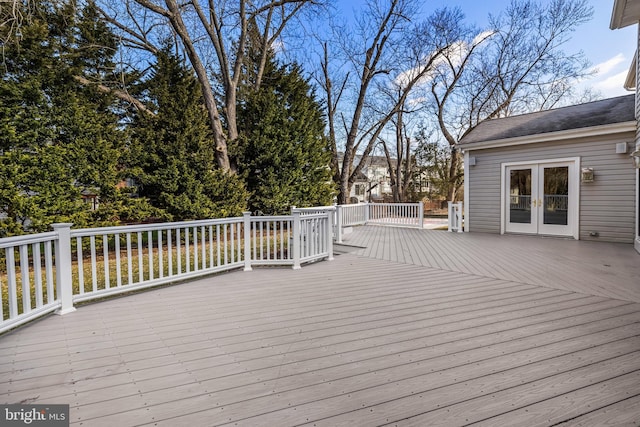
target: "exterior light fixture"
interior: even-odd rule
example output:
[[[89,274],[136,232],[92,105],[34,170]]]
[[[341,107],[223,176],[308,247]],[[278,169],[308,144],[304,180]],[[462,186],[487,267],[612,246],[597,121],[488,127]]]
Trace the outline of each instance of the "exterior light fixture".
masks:
[[[632,158],[634,162],[634,167],[636,168],[640,168],[640,149],[638,149],[633,152],[630,155]]]
[[[582,168],[581,173],[581,182],[584,183],[590,183],[594,182],[594,172],[593,168]]]

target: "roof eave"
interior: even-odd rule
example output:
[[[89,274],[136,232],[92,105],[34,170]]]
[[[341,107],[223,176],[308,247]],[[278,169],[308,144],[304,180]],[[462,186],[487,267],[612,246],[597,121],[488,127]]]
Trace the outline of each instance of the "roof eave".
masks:
[[[494,140],[457,144],[458,148],[463,151],[471,151],[476,150],[529,144],[546,142],[550,142],[589,137],[629,132],[636,132],[636,120],[625,122],[560,131],[546,133]]]
[[[628,0],[614,0],[614,4],[610,24],[610,29],[614,30],[626,27],[633,24],[637,23],[640,17],[636,16],[630,16],[625,14],[627,7]]]
[[[624,88],[632,92],[635,88],[637,83],[636,80],[636,74],[637,62],[638,52],[637,49],[634,55],[624,83]]]

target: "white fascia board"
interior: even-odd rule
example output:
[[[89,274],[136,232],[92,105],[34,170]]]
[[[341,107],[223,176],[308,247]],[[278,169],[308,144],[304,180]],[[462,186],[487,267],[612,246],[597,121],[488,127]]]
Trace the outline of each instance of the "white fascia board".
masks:
[[[617,29],[622,28],[622,24],[624,12],[626,5],[626,0],[614,0],[613,9],[610,24],[610,29],[613,30]]]
[[[494,140],[458,145],[463,152],[476,150],[538,143],[560,141],[588,137],[608,135],[636,131],[636,121],[629,121],[627,122],[597,126],[546,133]]]
[[[640,3],[636,0],[615,0],[614,2],[610,25],[610,29],[613,30],[619,29],[636,24],[640,21]]]
[[[636,72],[638,52],[636,49],[631,64],[629,68],[628,73],[623,86],[626,90],[633,91],[636,87]]]

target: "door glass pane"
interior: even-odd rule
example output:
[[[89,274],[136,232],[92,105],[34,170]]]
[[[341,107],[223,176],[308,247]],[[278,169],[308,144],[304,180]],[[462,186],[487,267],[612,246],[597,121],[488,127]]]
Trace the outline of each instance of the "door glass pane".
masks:
[[[557,225],[568,225],[568,202],[569,180],[569,169],[567,165],[563,167],[558,167],[544,168],[544,206],[543,218],[544,224]]]
[[[531,187],[532,169],[523,169],[521,170],[510,170],[510,223],[531,223]]]

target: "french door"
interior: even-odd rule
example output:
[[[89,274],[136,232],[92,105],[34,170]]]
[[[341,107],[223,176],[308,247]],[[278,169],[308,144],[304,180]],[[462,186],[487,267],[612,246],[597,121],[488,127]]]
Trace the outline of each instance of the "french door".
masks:
[[[505,170],[505,232],[551,235],[572,236],[577,238],[575,221],[577,206],[577,194],[578,188],[576,174],[576,165],[574,161],[515,165],[507,166]]]

